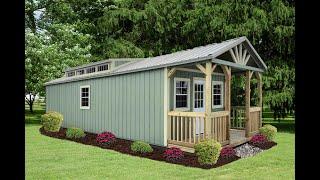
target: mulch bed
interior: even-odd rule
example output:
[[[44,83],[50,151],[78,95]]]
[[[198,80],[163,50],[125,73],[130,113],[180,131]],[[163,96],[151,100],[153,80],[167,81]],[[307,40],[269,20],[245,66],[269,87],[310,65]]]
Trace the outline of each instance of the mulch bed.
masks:
[[[261,149],[266,150],[272,148],[272,147],[277,145],[277,143],[272,141],[267,141],[269,142],[266,142],[262,144],[256,144],[254,145],[250,143],[249,144],[257,147]]]
[[[184,152],[184,158],[177,162],[167,162],[163,155],[164,151],[169,148],[159,146],[151,145],[153,149],[152,153],[141,154],[132,152],[130,147],[133,141],[122,139],[116,138],[116,142],[112,146],[108,146],[102,145],[96,142],[96,138],[97,134],[86,132],[86,136],[84,138],[76,139],[71,139],[66,137],[66,128],[60,128],[59,132],[53,132],[45,131],[42,126],[39,130],[41,134],[51,137],[68,140],[88,145],[96,146],[105,149],[110,149],[124,154],[128,154],[133,156],[137,156],[146,158],[159,161],[164,161],[168,163],[177,164],[186,166],[191,167],[195,167],[205,169],[209,169],[218,167],[240,159],[240,157],[236,156],[226,159],[219,157],[217,163],[213,165],[200,165],[195,154],[193,153]],[[266,147],[270,147],[267,144]]]

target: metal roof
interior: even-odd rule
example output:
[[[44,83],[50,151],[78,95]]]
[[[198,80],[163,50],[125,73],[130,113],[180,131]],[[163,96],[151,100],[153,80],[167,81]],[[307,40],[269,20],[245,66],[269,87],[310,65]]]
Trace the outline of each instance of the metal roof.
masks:
[[[45,83],[45,85],[55,84],[73,81],[83,80],[88,79],[101,77],[122,74],[147,70],[161,68],[190,63],[197,62],[209,59],[213,59],[227,51],[233,47],[241,43],[246,41],[254,54],[253,59],[258,62],[257,65],[262,65],[261,69],[266,70],[267,68],[262,60],[246,37],[237,37],[239,38],[232,39],[219,43],[215,43],[186,50],[180,51],[173,53],[154,57],[142,58],[138,60],[135,57],[135,61],[126,63],[111,70],[106,72],[98,72],[79,76],[65,77],[59,78]]]

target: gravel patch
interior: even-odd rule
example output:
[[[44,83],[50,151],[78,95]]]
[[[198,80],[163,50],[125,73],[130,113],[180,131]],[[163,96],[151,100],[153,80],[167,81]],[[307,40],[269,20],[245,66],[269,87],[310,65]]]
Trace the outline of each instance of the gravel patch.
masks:
[[[247,143],[246,143],[242,145],[237,147],[236,149],[235,147],[236,155],[242,158],[250,157],[256,155],[258,153],[262,152],[263,150],[257,147],[251,145]]]

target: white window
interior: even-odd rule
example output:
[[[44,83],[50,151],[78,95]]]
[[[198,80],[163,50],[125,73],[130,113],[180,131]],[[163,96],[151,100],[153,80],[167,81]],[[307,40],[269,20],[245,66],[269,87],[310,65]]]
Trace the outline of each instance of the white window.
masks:
[[[84,74],[84,69],[80,69],[82,70],[77,70],[77,75],[81,75]]]
[[[174,78],[174,109],[179,110],[189,110],[190,108],[189,104],[190,94],[190,79],[180,78]]]
[[[223,108],[224,104],[224,99],[223,101],[224,95],[224,82],[222,81],[213,81],[212,86],[212,104],[213,108]]]
[[[98,67],[98,71],[104,71],[109,69],[109,64],[105,64],[103,65],[99,65]]]
[[[86,69],[86,73],[94,73],[96,71],[95,67],[90,67]]]
[[[75,75],[75,72],[73,71],[69,71],[71,72],[67,72],[67,77],[70,77]]]
[[[80,109],[90,109],[90,86],[88,85],[84,86],[81,86],[80,89]]]

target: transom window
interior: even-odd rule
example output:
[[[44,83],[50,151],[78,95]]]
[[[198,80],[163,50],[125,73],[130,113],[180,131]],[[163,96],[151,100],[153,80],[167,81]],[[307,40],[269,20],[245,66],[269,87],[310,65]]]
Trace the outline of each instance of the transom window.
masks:
[[[83,69],[79,70],[77,70],[77,75],[81,75],[85,73]]]
[[[212,102],[213,108],[222,108],[223,106],[223,102],[224,90],[223,86],[224,82],[222,81],[213,81],[212,88]]]
[[[67,77],[75,76],[75,72],[73,71],[67,73]]]
[[[176,78],[174,79],[175,89],[175,98],[174,105],[175,109],[183,109],[187,110],[189,109],[189,105],[190,89],[190,81],[189,79],[181,78]]]
[[[96,71],[95,67],[91,67],[86,69],[86,73],[94,73]]]
[[[86,86],[81,86],[80,89],[80,108],[83,109],[90,109],[90,86],[88,85]]]
[[[107,64],[102,65],[98,66],[98,71],[104,71],[109,69],[109,65]]]

